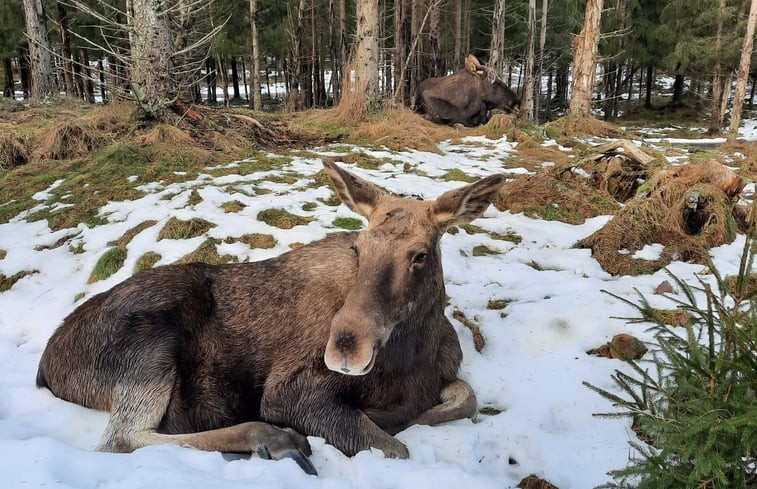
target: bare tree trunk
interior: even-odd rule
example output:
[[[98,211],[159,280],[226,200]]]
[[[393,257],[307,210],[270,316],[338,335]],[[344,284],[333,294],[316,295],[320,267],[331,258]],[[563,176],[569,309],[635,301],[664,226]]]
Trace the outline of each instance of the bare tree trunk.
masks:
[[[539,48],[538,67],[535,79],[535,95],[534,100],[535,110],[534,119],[538,124],[539,118],[539,109],[540,103],[543,71],[543,67],[545,54],[546,32],[548,8],[548,0],[542,0],[542,14],[540,27]]]
[[[495,0],[492,21],[492,30],[488,66],[494,70],[501,77],[504,73],[504,40],[506,0]]]
[[[752,82],[749,101],[749,107],[752,108],[755,95],[755,90],[757,87],[757,71],[755,71],[752,76]]]
[[[723,24],[723,18],[725,14],[726,0],[719,0],[719,4],[717,25],[715,41],[715,63],[712,84],[711,114],[708,131],[709,135],[717,135],[721,133],[723,122],[721,115],[722,90],[724,89],[722,77],[721,53]]]
[[[108,103],[108,98],[107,94],[106,83],[105,70],[103,65],[102,58],[98,58],[99,87],[102,103],[104,104]]]
[[[88,103],[95,104],[94,88],[93,79],[91,73],[91,69],[89,65],[89,61],[88,54],[86,49],[81,49],[81,56],[83,67],[83,72],[84,90],[85,99]]]
[[[239,86],[239,80],[237,64],[237,60],[235,56],[230,57],[231,81],[233,93],[232,99],[241,100],[241,96]]]
[[[251,61],[250,68],[251,74],[250,79],[251,85],[250,89],[251,93],[250,102],[250,107],[255,110],[261,110],[262,106],[260,80],[260,56],[258,40],[257,21],[257,0],[250,0],[249,4],[250,8],[251,36]]]
[[[603,5],[603,0],[587,0],[585,20],[582,32],[573,40],[573,76],[572,91],[570,101],[570,115],[574,117],[589,117],[595,77],[595,71],[600,33],[600,24]]]
[[[437,77],[442,75],[442,69],[441,64],[442,60],[440,44],[439,28],[440,20],[440,1],[436,0],[431,0],[428,7],[430,12],[429,17],[429,35],[428,33],[429,45],[430,70],[424,75],[429,76]]]
[[[755,28],[757,25],[757,0],[751,0],[747,29],[743,43],[737,78],[728,136],[729,141],[734,141],[738,134],[738,129],[740,124],[746,89],[750,68],[750,63],[753,47],[755,32]]]
[[[335,106],[340,100],[342,84],[341,73],[342,69],[341,48],[341,33],[338,28],[336,7],[335,0],[329,0],[329,26],[330,52],[332,63],[332,70],[330,83]]]
[[[24,43],[19,49],[18,62],[21,85],[24,99],[28,99],[31,94],[31,73],[29,55],[28,44]]]
[[[66,96],[73,98],[74,94],[73,71],[71,65],[72,56],[71,51],[70,38],[68,26],[68,16],[65,7],[61,1],[56,0],[56,5],[61,43],[61,54],[63,69],[63,74]]]
[[[364,101],[367,112],[372,112],[380,106],[378,76],[378,0],[365,0],[357,3],[356,14],[356,59],[355,64],[356,86],[356,95]]]
[[[223,107],[230,107],[229,85],[228,69],[225,62],[224,58],[218,57],[216,63],[221,74],[221,78],[223,94]]]
[[[14,88],[14,80],[12,66],[12,62],[10,56],[2,59],[5,76],[5,83],[4,87],[3,92],[4,97],[11,98],[15,97]]]
[[[164,12],[165,4],[160,0],[132,0],[133,40],[131,47],[132,62],[131,83],[137,106],[135,117],[142,119],[162,119],[166,108],[173,104],[178,90],[177,83],[171,75],[172,67],[173,42],[168,17]]]
[[[207,85],[208,94],[207,99],[208,104],[213,104],[217,103],[217,94],[216,90],[217,78],[217,72],[215,58],[209,57],[206,61]]]
[[[524,121],[534,121],[534,86],[535,82],[534,75],[534,63],[536,20],[536,0],[529,0],[528,9],[528,35],[524,65],[524,86],[521,109],[521,115]]]
[[[291,111],[301,109],[304,103],[302,72],[302,38],[304,19],[305,0],[299,0],[297,8],[294,14],[295,20],[290,17],[289,35],[290,39],[290,58],[288,63],[290,76],[290,88],[287,100],[287,109]]]
[[[462,0],[455,0],[454,25],[454,51],[452,63],[452,66],[456,68],[462,65],[463,61],[462,42]],[[395,0],[396,3],[399,0]]]
[[[26,25],[26,33],[29,39],[29,48],[31,71],[31,99],[36,100],[48,100],[56,95],[56,89],[53,71],[53,64],[47,28],[45,7],[43,0],[23,0]]]

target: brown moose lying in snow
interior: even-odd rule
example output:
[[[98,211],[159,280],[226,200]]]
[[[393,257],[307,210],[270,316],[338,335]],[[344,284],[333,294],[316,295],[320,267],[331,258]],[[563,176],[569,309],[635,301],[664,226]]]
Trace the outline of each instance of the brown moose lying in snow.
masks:
[[[487,123],[490,117],[489,112],[494,109],[500,109],[507,113],[519,113],[521,101],[514,92],[501,79],[492,68],[482,66],[475,56],[469,54],[465,60],[465,67],[448,76],[429,78],[424,80],[419,84],[415,110],[434,123],[451,125],[460,124],[469,127]]]
[[[91,408],[110,411],[109,421],[98,449],[124,453],[151,444],[176,444],[205,450],[229,452],[255,452],[268,459],[293,458],[306,472],[316,474],[308,458],[310,447],[304,435],[320,436],[349,456],[374,446],[390,457],[407,458],[409,450],[392,435],[413,424],[436,424],[473,415],[477,406],[471,386],[456,377],[462,354],[456,333],[443,312],[445,297],[439,241],[449,225],[472,221],[485,211],[505,180],[496,174],[427,202],[394,197],[330,162],[324,165],[343,203],[370,221],[362,232],[337,233],[275,258],[258,262],[212,266],[204,264],[169,265],[142,272],[95,296],[73,311],[51,337],[40,362],[36,383],[61,398]]]

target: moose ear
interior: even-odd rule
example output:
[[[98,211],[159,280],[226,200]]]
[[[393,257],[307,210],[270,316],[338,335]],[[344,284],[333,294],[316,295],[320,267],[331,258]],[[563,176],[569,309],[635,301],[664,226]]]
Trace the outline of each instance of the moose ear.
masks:
[[[497,174],[485,178],[464,187],[444,193],[434,203],[433,209],[439,228],[444,229],[450,225],[467,223],[481,216],[493,200],[505,181],[505,175]]]
[[[341,168],[331,161],[324,160],[323,164],[333,184],[343,203],[355,212],[367,218],[371,215],[381,197],[386,194],[382,191],[372,184]]]
[[[495,81],[497,76],[494,70],[492,69],[487,69],[487,78],[489,82],[493,84]]]

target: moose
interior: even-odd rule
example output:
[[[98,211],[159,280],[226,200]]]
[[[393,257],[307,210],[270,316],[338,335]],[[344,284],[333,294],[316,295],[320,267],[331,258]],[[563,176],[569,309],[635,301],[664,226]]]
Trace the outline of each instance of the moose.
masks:
[[[368,226],[360,232],[339,232],[265,261],[217,265],[195,263],[160,266],[137,274],[86,301],[65,318],[49,340],[40,360],[36,383],[60,398],[111,414],[97,449],[124,453],[152,444],[175,444],[203,450],[253,454],[272,459],[292,458],[306,473],[315,474],[306,435],[319,436],[349,456],[374,446],[390,458],[408,458],[408,448],[392,435],[413,424],[433,425],[470,416],[477,410],[474,390],[456,375],[463,356],[457,335],[443,311],[446,299],[439,242],[448,226],[480,217],[506,180],[498,173],[444,194],[434,201],[419,201],[390,194],[329,161],[323,163],[339,197],[353,211],[367,218]]]
[[[452,125],[459,124],[469,127],[487,123],[489,119],[489,110],[500,109],[507,113],[519,113],[520,99],[497,75],[491,68],[483,66],[474,55],[468,55],[465,60],[465,67],[448,76],[425,79],[419,84],[415,107],[416,111],[435,123]]]

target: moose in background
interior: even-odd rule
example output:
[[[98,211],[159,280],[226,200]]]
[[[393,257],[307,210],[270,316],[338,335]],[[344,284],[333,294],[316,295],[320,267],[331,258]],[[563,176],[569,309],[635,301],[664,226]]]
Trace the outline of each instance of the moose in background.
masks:
[[[66,317],[49,341],[40,362],[36,383],[62,399],[111,413],[98,449],[124,453],[151,444],[176,444],[212,451],[257,453],[267,459],[293,458],[307,473],[315,474],[306,435],[320,436],[349,456],[375,446],[388,457],[407,458],[409,449],[392,435],[413,424],[435,424],[471,416],[477,407],[473,389],[457,376],[462,354],[457,334],[444,313],[446,299],[439,242],[449,225],[469,222],[482,215],[506,179],[498,174],[444,194],[434,201],[419,201],[393,196],[331,162],[323,163],[343,203],[368,219],[368,227],[360,232],[340,232],[268,260],[215,266],[200,263],[169,265],[144,271],[89,299]]]
[[[419,85],[415,106],[416,111],[435,123],[452,125],[461,124],[468,127],[472,127],[488,122],[491,110],[500,109],[506,113],[518,114],[521,102],[514,91],[510,89],[492,69],[482,65],[474,55],[468,55],[465,60],[465,67],[448,76],[429,78],[422,81]]]

